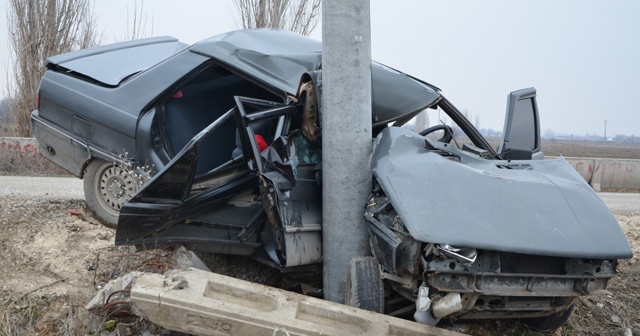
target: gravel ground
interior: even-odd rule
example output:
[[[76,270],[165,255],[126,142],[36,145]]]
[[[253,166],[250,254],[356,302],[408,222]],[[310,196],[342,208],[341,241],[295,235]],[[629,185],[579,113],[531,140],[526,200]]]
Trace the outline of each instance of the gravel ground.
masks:
[[[640,214],[640,193],[600,193],[598,194],[601,198],[608,206],[614,213],[622,215],[636,215]]]
[[[16,176],[0,176],[0,197],[7,198],[49,199],[66,200],[84,200],[83,185],[83,180],[73,177],[38,177]]]

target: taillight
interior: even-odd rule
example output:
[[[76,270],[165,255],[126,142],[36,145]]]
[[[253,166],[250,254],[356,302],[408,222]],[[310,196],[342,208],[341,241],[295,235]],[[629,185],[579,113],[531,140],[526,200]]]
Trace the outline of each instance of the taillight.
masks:
[[[40,107],[40,94],[38,93],[36,97],[36,109],[39,109]]]

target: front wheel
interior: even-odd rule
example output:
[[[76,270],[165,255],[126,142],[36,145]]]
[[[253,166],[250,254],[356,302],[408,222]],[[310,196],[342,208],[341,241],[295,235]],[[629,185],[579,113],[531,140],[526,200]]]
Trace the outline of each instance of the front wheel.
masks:
[[[84,176],[84,190],[86,203],[93,211],[98,219],[107,227],[115,228],[117,225],[118,218],[121,207],[137,192],[138,186],[136,180],[129,171],[113,162],[108,162],[98,159],[94,159],[87,165]]]
[[[355,257],[350,261],[346,287],[346,304],[359,308],[380,313],[384,313],[384,290],[383,283],[380,272],[380,266],[375,257]]]

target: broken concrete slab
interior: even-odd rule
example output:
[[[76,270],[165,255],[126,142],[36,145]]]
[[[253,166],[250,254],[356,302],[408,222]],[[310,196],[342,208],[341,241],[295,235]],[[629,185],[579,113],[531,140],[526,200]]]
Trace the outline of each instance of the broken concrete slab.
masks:
[[[185,269],[194,268],[209,272],[212,272],[197,255],[192,251],[187,250],[184,246],[179,246],[174,252],[172,266],[178,269]]]
[[[84,308],[88,310],[94,310],[108,303],[107,299],[118,300],[128,300],[128,291],[136,277],[144,273],[142,272],[134,271],[112,280],[103,286],[89,303]],[[186,270],[192,268],[198,269],[209,272],[212,272],[197,255],[192,251],[187,250],[184,246],[179,246],[173,253],[171,267],[177,269]]]
[[[450,336],[462,334],[385,315],[379,314],[332,302],[310,297],[217,274],[194,269],[169,271],[166,275],[146,274],[137,278],[131,290],[131,299],[134,305],[147,319],[167,329],[200,335],[401,335],[405,336],[418,335]]]
[[[111,301],[128,301],[128,289],[130,289],[134,279],[144,273],[134,271],[110,281],[102,287],[89,303],[85,307],[85,309],[99,314],[101,309]]]

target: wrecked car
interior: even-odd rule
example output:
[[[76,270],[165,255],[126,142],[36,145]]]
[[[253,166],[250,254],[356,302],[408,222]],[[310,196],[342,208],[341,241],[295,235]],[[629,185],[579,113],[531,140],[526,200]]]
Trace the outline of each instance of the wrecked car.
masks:
[[[117,219],[116,244],[150,248],[179,244],[198,251],[250,256],[285,273],[309,273],[322,268],[322,187],[321,106],[322,82],[320,42],[291,33],[269,30],[255,30],[226,33],[187,47],[171,39],[145,40],[51,57],[40,90],[40,108],[32,114],[34,132],[45,155],[85,180],[87,194],[110,205]],[[540,134],[535,88],[523,89],[509,94],[503,137],[495,149],[437,87],[377,63],[372,63],[372,117],[374,142],[371,169],[375,181],[364,214],[373,255],[354,258],[350,265],[345,301],[353,306],[434,325],[441,319],[518,318],[539,329],[553,329],[567,321],[576,298],[582,295],[606,293],[607,281],[615,276],[617,260],[632,257],[632,252],[614,216],[582,178],[563,158],[546,160],[540,150]],[[416,114],[427,111],[442,113],[434,126],[415,132],[405,127]],[[106,62],[112,57],[125,67],[107,71],[95,66],[96,59]],[[156,170],[142,186],[135,180],[150,163]],[[77,102],[64,104],[63,94],[73,91],[85,93]],[[146,58],[146,48],[160,48],[152,60]],[[122,159],[120,152],[133,156],[132,163]],[[140,56],[139,63],[123,60]]]
[[[264,100],[276,104],[289,105],[298,93],[302,77],[303,83],[311,81],[310,77],[320,71],[321,45],[318,41],[283,31],[249,30],[223,34],[189,46],[171,37],[157,37],[119,43],[71,52],[51,57],[45,61],[46,71],[41,81],[36,108],[31,117],[31,130],[39,145],[40,153],[75,176],[83,179],[86,202],[104,224],[115,228],[121,207],[136,193],[141,185],[174,158],[194,136],[237,104],[235,96]],[[374,97],[372,120],[376,132],[393,120],[411,115],[424,108],[435,95],[429,96],[429,86],[404,74],[374,62],[372,68]],[[246,139],[240,139],[232,125],[234,121],[230,119],[217,133],[204,140],[201,145],[210,155],[199,157],[196,175],[200,176],[229,159],[233,151],[245,145]],[[271,141],[283,132],[285,124],[273,127],[265,137]],[[403,102],[400,107],[392,102],[397,99]]]

